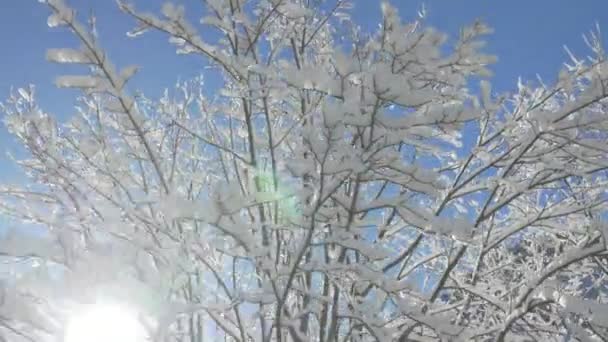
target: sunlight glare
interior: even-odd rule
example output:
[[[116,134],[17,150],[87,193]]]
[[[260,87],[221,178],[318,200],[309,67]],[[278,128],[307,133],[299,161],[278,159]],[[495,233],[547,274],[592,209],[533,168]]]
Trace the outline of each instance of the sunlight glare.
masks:
[[[142,340],[143,333],[143,328],[139,322],[135,313],[119,306],[109,305],[93,305],[82,312],[71,317],[66,328],[65,337],[64,342],[137,342]]]

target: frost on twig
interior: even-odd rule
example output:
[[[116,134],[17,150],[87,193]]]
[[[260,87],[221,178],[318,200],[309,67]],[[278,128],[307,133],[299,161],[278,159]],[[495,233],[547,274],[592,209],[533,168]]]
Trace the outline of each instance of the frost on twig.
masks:
[[[0,211],[11,219],[14,232],[0,238],[0,252],[9,265],[21,265],[0,300],[0,332],[18,340],[49,340],[62,334],[56,319],[100,293],[125,301],[139,312],[152,341],[204,341],[211,326],[216,340],[255,341],[563,340],[574,337],[592,340],[606,338],[606,231],[605,226],[608,156],[607,67],[597,33],[586,38],[593,55],[588,60],[572,57],[553,85],[518,82],[513,96],[495,94],[488,79],[481,80],[479,95],[468,91],[472,76],[488,78],[494,57],[483,53],[481,37],[492,31],[480,22],[467,26],[449,48],[445,34],[425,26],[422,15],[416,22],[403,23],[396,9],[384,2],[379,29],[364,35],[349,16],[353,2],[338,0],[326,6],[313,1],[277,0],[267,1],[209,0],[200,25],[191,22],[186,7],[166,3],[158,15],[140,12],[134,4],[118,1],[119,8],[134,21],[133,39],[150,30],[164,34],[178,53],[195,55],[221,74],[219,81],[205,83],[204,75],[166,89],[158,100],[133,92],[128,82],[138,71],[137,66],[116,67],[96,36],[62,0],[47,0],[50,27],[67,26],[80,42],[77,48],[51,48],[46,55],[51,63],[83,65],[81,74],[59,76],[56,85],[81,90],[73,118],[59,124],[37,104],[34,88],[17,88],[1,106],[6,126],[28,153],[17,160],[29,183],[0,186]]]

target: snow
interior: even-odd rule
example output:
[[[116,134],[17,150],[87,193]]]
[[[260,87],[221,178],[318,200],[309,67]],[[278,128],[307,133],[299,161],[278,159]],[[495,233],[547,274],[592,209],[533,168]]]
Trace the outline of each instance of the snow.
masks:
[[[87,54],[81,51],[72,49],[67,49],[63,48],[61,49],[51,49],[47,50],[46,57],[48,61],[58,63],[72,63],[91,64],[92,60]]]
[[[56,79],[55,83],[58,87],[65,88],[92,88],[94,89],[101,85],[102,83],[100,79],[92,76],[87,76],[73,75],[67,76],[61,76]]]
[[[467,88],[473,77],[488,75],[493,57],[483,54],[481,36],[491,30],[479,22],[462,30],[460,38],[448,47],[446,34],[425,26],[422,18],[406,24],[390,4],[382,3],[383,19],[375,32],[357,32],[358,38],[341,35],[347,8],[340,5],[330,16],[299,1],[208,1],[202,28],[189,23],[185,7],[165,2],[158,16],[144,13],[120,0],[120,9],[135,20],[134,37],[148,30],[161,30],[178,53],[194,54],[218,74],[208,85],[199,80],[180,82],[157,99],[149,99],[127,83],[139,69],[135,66],[116,67],[90,31],[61,0],[51,0],[50,26],[70,25],[84,50],[61,48],[47,51],[48,62],[94,65],[81,75],[60,76],[56,85],[81,90],[76,119],[60,124],[36,105],[33,88],[18,88],[0,108],[6,115],[5,124],[26,149],[27,157],[19,161],[31,185],[0,188],[0,208],[26,224],[36,223],[46,235],[9,234],[0,238],[0,249],[12,266],[30,257],[18,276],[11,273],[0,312],[25,330],[38,319],[46,330],[54,328],[54,317],[101,294],[140,309],[150,331],[159,339],[189,339],[210,326],[220,337],[259,341],[263,334],[282,332],[284,340],[315,340],[336,328],[339,335],[350,330],[361,341],[393,341],[411,326],[407,340],[495,339],[504,332],[506,339],[521,340],[520,318],[526,316],[530,333],[538,340],[550,339],[532,308],[540,301],[553,302],[541,320],[601,325],[608,320],[605,297],[588,295],[589,283],[606,282],[593,257],[605,253],[606,228],[593,225],[592,219],[605,215],[607,122],[601,84],[608,82],[603,58],[579,59],[560,73],[557,85],[519,85],[519,94],[496,98],[488,80],[481,80],[478,94]],[[594,339],[591,329],[566,327],[559,331]]]
[[[608,303],[600,303],[595,301],[582,299],[574,296],[564,295],[560,295],[557,300],[560,306],[561,305],[565,312],[578,314],[596,324],[601,325],[605,325],[608,320]]]

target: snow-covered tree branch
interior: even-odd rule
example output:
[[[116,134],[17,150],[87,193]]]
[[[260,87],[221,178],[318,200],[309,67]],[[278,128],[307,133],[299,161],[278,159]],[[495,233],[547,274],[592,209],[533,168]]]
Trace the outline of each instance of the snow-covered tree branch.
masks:
[[[554,84],[518,82],[515,94],[493,94],[489,78],[494,57],[483,53],[483,37],[492,31],[479,21],[464,29],[454,43],[420,20],[404,24],[391,4],[382,3],[382,20],[376,32],[363,32],[349,17],[350,1],[250,0],[206,0],[201,24],[188,22],[184,7],[166,2],[159,15],[140,12],[134,3],[118,0],[119,9],[134,20],[133,38],[152,30],[164,35],[180,54],[193,54],[214,70],[166,90],[160,99],[151,99],[131,89],[128,82],[138,67],[116,67],[96,35],[63,0],[44,0],[50,11],[49,27],[66,27],[79,41],[79,48],[53,47],[46,53],[49,62],[84,65],[82,74],[58,77],[57,86],[80,89],[76,114],[63,124],[37,105],[34,87],[20,88],[1,105],[6,126],[28,152],[16,160],[30,181],[26,184],[0,186],[0,211],[12,219],[13,230],[0,240],[0,253],[8,263],[19,266],[19,274],[5,283],[0,301],[0,330],[7,341],[49,341],[63,336],[66,313],[101,297],[130,304],[146,330],[142,340],[203,342],[209,334],[232,341],[371,341],[608,340],[608,227],[605,221],[608,197],[608,67],[597,31],[585,38],[592,54],[585,60],[572,55]],[[219,78],[220,87],[205,83],[210,76]],[[480,81],[478,94],[470,91],[471,83]]]

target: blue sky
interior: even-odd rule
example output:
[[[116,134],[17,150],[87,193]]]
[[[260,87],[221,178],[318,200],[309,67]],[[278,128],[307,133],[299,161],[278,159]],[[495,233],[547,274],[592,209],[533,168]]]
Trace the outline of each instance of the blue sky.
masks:
[[[459,28],[479,18],[494,28],[496,33],[488,37],[487,51],[497,55],[500,60],[493,67],[495,74],[492,80],[495,89],[502,92],[513,90],[518,76],[532,80],[537,73],[547,80],[553,79],[566,58],[562,45],[568,45],[575,53],[586,54],[586,50],[580,35],[592,29],[597,21],[605,34],[604,41],[608,42],[608,1],[602,0],[501,0],[392,0],[404,18],[413,18],[424,1],[428,16],[428,24],[448,33],[452,38],[457,36]],[[46,49],[57,47],[77,47],[77,41],[65,30],[47,28],[48,9],[34,0],[2,0],[0,7],[0,38],[2,49],[0,56],[0,100],[7,98],[11,86],[20,87],[31,83],[36,85],[39,101],[45,110],[62,118],[72,116],[75,92],[55,88],[53,82],[56,76],[66,73],[78,73],[79,69],[47,63],[44,58]],[[149,34],[135,40],[128,39],[124,33],[133,27],[133,21],[120,13],[113,0],[67,0],[83,15],[92,10],[96,13],[102,46],[108,51],[113,61],[119,66],[137,64],[143,67],[132,83],[132,87],[141,89],[152,97],[159,95],[164,88],[173,84],[179,78],[188,78],[204,72],[202,60],[193,56],[177,56],[165,37],[158,34]],[[380,15],[380,2],[373,0],[355,0],[354,20],[369,31],[377,26]],[[4,156],[7,149],[14,150],[15,146],[2,126],[0,132],[0,175],[12,177],[17,173]],[[201,0],[176,1],[184,4],[192,16],[196,16],[202,9]],[[135,4],[157,12],[163,2],[159,0],[136,0]]]

